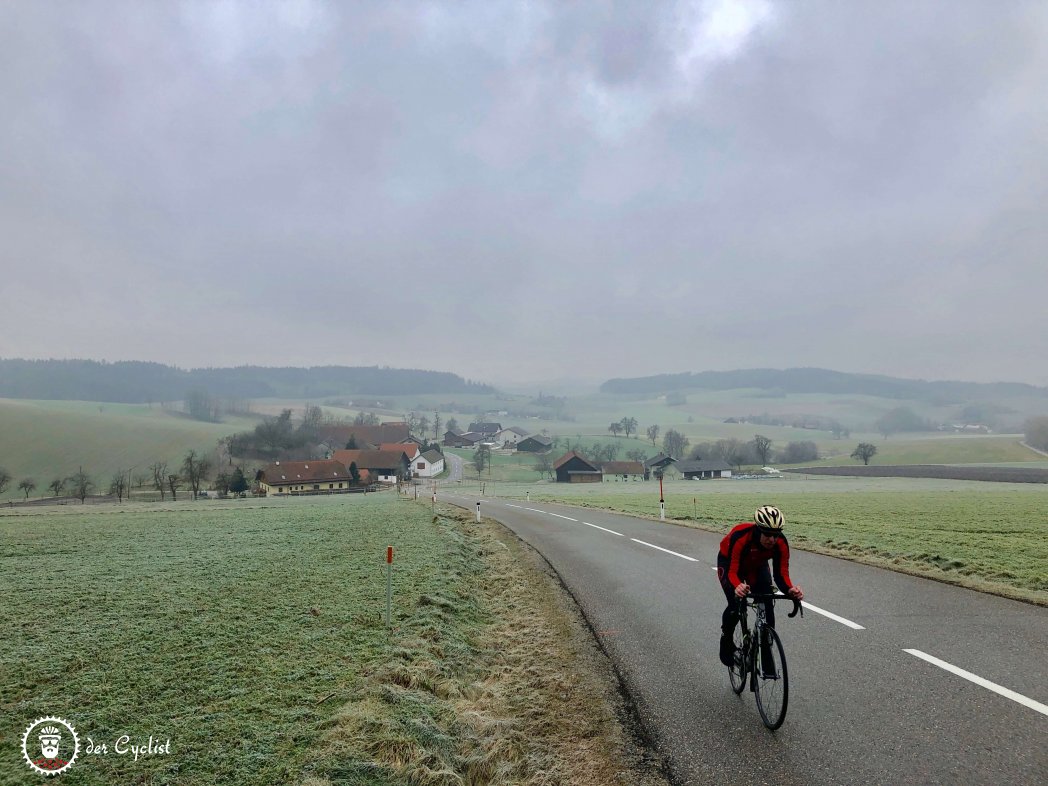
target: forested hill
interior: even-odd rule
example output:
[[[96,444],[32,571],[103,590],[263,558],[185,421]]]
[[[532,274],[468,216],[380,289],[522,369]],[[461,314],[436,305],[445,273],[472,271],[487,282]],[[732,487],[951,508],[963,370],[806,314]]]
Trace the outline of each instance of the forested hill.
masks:
[[[471,382],[451,373],[408,369],[331,366],[304,368],[276,368],[253,366],[185,370],[157,363],[130,361],[108,363],[90,360],[42,360],[0,359],[0,398],[77,400],[131,403],[143,403],[183,399],[189,391],[201,390],[218,397],[259,398],[267,397],[308,398],[362,395],[400,395],[434,393],[491,393],[494,389],[487,385]]]
[[[812,393],[866,395],[898,399],[969,399],[983,397],[1029,396],[1048,397],[1048,388],[1009,382],[987,383],[912,380],[876,375],[854,374],[814,368],[794,368],[790,369],[754,369],[727,371],[688,372],[635,378],[618,378],[609,380],[601,385],[601,392],[617,394],[654,395],[691,389],[724,390],[743,389],[759,389],[781,394]]]

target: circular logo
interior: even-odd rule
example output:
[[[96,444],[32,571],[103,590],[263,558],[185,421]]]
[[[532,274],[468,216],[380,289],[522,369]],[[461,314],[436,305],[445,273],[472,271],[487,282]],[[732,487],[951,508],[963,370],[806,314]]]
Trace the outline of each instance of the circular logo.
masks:
[[[79,739],[73,726],[63,719],[53,716],[46,716],[33,721],[22,736],[21,747],[23,755],[28,765],[34,770],[44,775],[58,775],[70,768],[74,763],[79,752]]]

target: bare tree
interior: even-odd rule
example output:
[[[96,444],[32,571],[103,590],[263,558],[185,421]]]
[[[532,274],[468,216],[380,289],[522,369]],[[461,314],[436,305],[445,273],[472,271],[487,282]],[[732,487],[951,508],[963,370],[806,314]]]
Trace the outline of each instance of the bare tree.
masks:
[[[757,434],[751,442],[755,452],[759,458],[762,465],[768,464],[768,457],[771,451],[772,440],[763,435]]]
[[[184,458],[181,468],[182,474],[190,486],[193,499],[197,499],[202,483],[206,480],[211,467],[210,462],[206,457],[200,456],[194,451],[190,450]]]
[[[863,461],[864,465],[868,465],[869,461],[877,452],[877,448],[875,445],[868,443],[859,443],[851,455],[852,458],[858,459]]]
[[[173,500],[177,500],[177,490],[181,488],[182,484],[182,479],[176,474],[171,474],[167,475],[166,480],[167,485]]]
[[[128,481],[125,473],[121,470],[114,475],[111,481],[108,492],[111,495],[118,496],[118,501],[122,501],[125,493],[128,489]]]
[[[674,429],[668,429],[663,440],[663,450],[667,456],[677,459],[682,458],[685,454],[689,441],[687,437]]]
[[[635,432],[638,426],[638,421],[633,417],[625,416],[620,422],[623,431],[626,437],[629,438],[631,434]]]
[[[87,495],[88,497],[94,488],[94,483],[81,467],[68,481],[72,489],[73,496],[79,499],[83,505]]]
[[[434,439],[435,442],[439,442],[442,435],[441,434],[442,422],[438,411],[434,411],[433,427]]]
[[[618,436],[623,431],[623,427],[621,422],[612,422],[608,427],[608,431],[612,433],[613,436]]]
[[[548,453],[543,453],[536,456],[536,462],[533,468],[542,476],[547,477],[552,480],[554,476],[553,461]]]
[[[4,468],[0,466],[0,493],[4,492],[12,479],[11,474]]]
[[[323,409],[320,406],[312,404],[307,404],[304,411],[300,431],[304,434],[310,436],[315,436],[324,419]]]
[[[48,485],[48,490],[52,492],[55,497],[57,497],[61,494],[65,487],[66,479],[62,478],[54,478]]]
[[[478,476],[482,473],[486,465],[490,473],[491,459],[491,452],[489,446],[481,444],[476,450],[473,457],[473,463],[478,472]]]
[[[31,478],[23,478],[18,485],[19,490],[23,491],[25,495],[26,501],[28,501],[29,495],[36,487],[35,481]]]
[[[653,424],[646,429],[646,434],[648,438],[652,443],[653,447],[655,446],[660,432],[660,426]]]
[[[152,474],[154,487],[161,493],[161,501],[165,500],[167,473],[167,462],[162,462],[158,461],[153,464],[149,468]]]

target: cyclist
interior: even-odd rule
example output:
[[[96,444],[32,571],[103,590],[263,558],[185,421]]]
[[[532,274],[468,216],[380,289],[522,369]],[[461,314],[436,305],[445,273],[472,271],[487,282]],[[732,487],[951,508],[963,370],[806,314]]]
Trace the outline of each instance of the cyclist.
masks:
[[[722,539],[718,556],[718,576],[728,604],[722,615],[722,633],[720,641],[720,660],[727,666],[732,666],[735,650],[733,634],[739,619],[739,602],[752,591],[761,594],[770,594],[772,590],[772,571],[777,586],[782,592],[799,601],[803,598],[803,591],[791,581],[789,574],[789,545],[783,533],[784,517],[775,506],[762,506],[756,510],[753,522],[744,522],[737,525]],[[767,600],[764,604],[768,624],[774,628],[775,622],[773,604]],[[768,560],[773,564],[769,571]]]

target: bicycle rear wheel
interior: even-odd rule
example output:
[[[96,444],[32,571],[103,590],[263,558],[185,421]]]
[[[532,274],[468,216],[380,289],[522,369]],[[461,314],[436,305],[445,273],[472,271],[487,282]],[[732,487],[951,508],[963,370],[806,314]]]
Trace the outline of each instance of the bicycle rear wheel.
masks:
[[[729,677],[734,694],[741,694],[745,686],[748,670],[746,664],[747,642],[744,638],[744,632],[741,624],[736,626],[733,636],[735,647],[734,663],[729,669]]]
[[[755,695],[760,714],[765,725],[772,730],[779,728],[785,719],[788,703],[788,672],[782,644],[774,629],[766,625],[759,634],[766,638],[765,643],[756,645],[756,663],[753,672]]]

